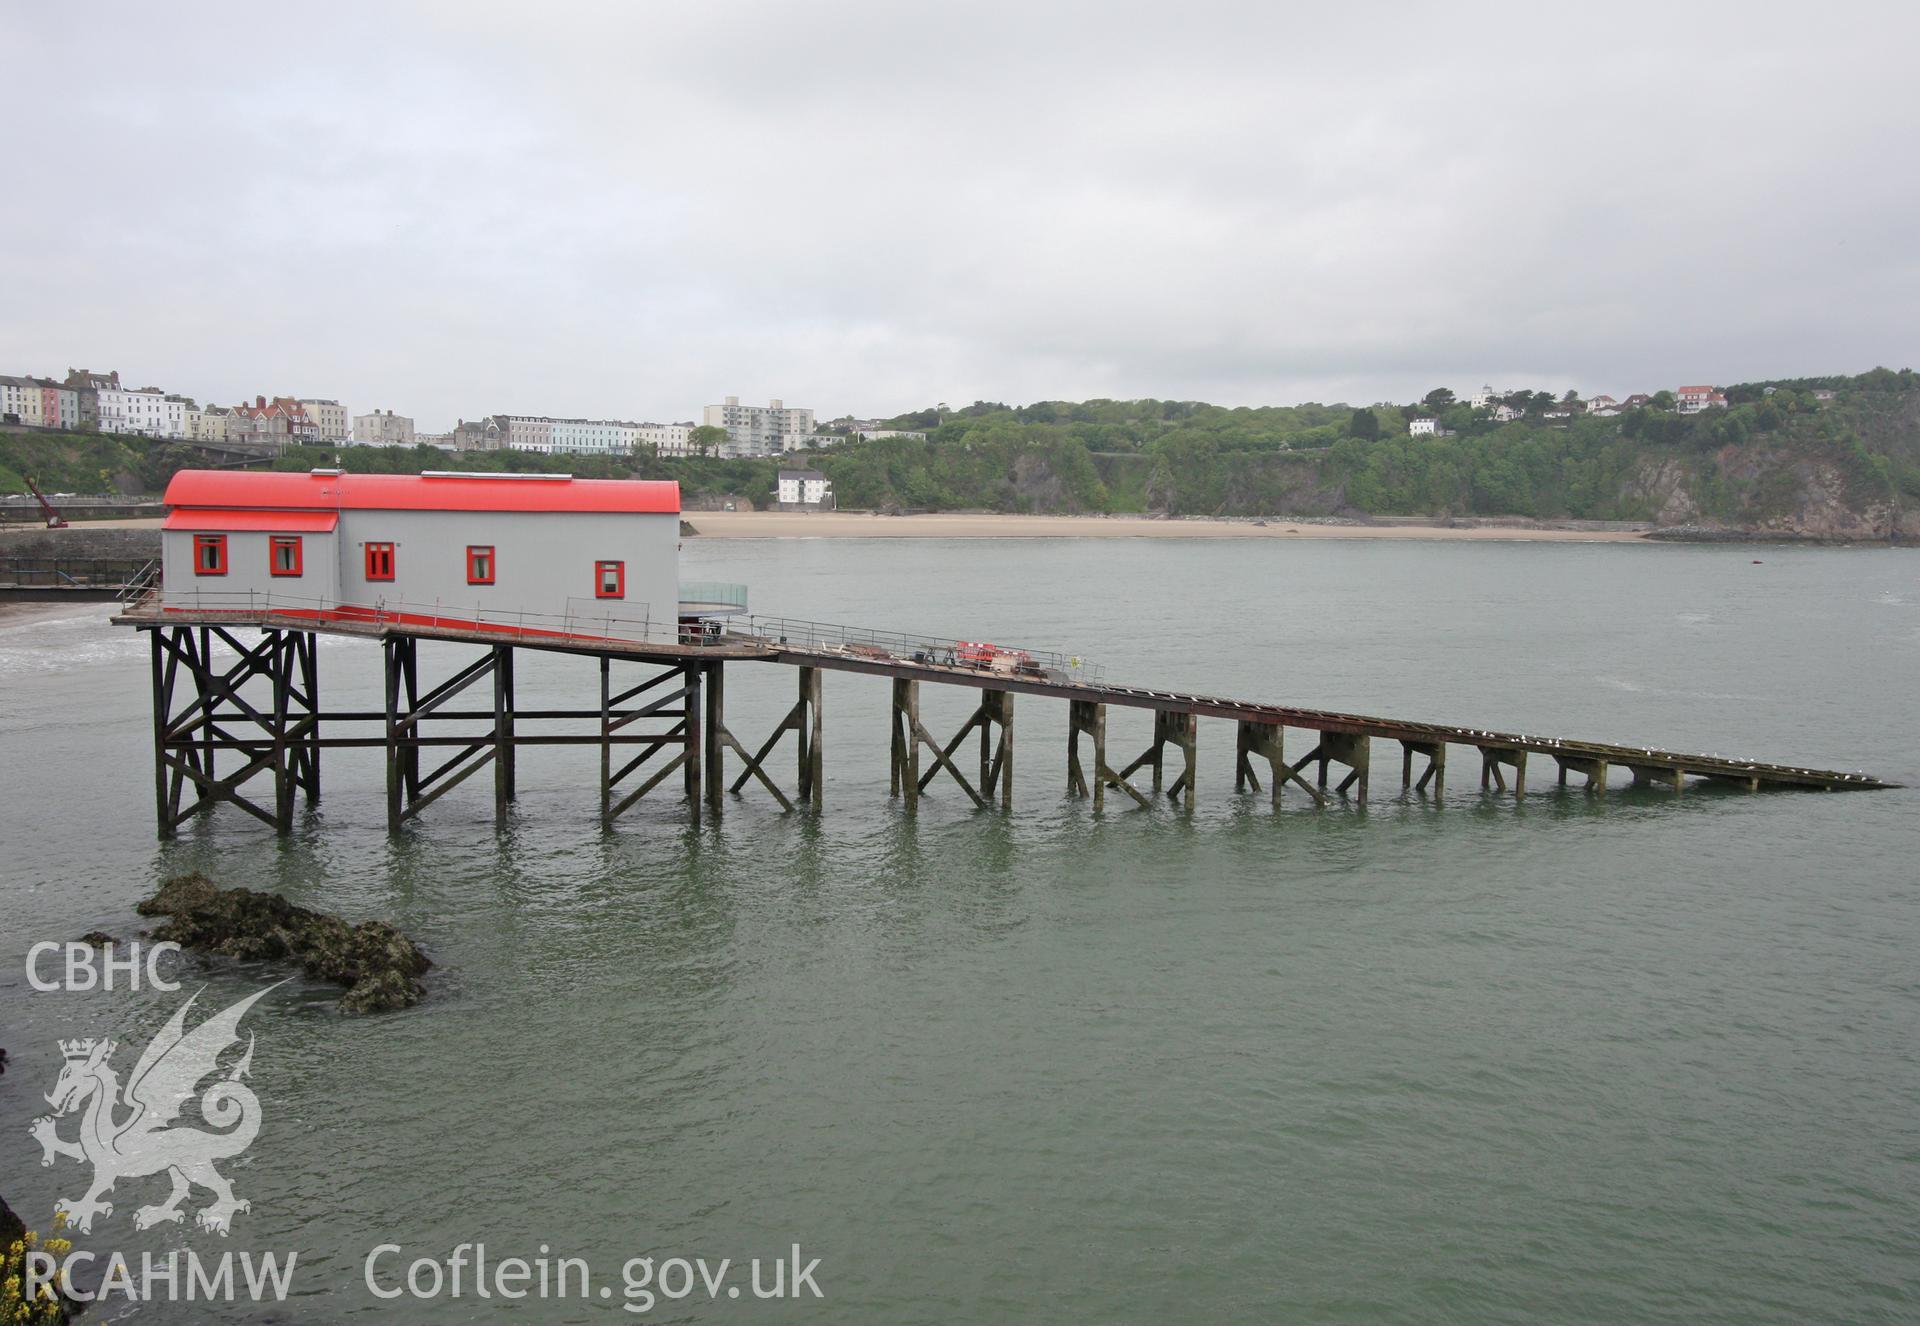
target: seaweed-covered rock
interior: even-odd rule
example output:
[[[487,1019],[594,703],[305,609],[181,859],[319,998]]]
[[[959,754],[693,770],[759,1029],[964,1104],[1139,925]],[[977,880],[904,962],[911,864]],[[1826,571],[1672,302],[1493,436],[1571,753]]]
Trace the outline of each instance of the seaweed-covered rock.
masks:
[[[116,937],[99,930],[93,930],[81,936],[77,942],[95,947],[100,947],[115,944],[119,942]]]
[[[333,916],[297,906],[280,896],[241,888],[222,890],[198,873],[167,879],[153,897],[138,904],[140,914],[170,918],[152,932],[152,938],[243,959],[260,960],[290,959],[299,963],[305,974],[350,987],[341,1002],[342,1011],[360,1013],[404,1008],[418,1001],[425,991],[416,978],[432,965],[412,940],[386,922],[365,921],[355,925]]]

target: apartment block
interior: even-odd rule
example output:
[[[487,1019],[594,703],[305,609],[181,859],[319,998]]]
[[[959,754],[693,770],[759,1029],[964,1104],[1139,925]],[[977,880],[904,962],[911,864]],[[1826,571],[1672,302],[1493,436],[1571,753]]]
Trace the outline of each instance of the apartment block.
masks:
[[[773,399],[766,407],[742,405],[737,396],[728,396],[723,404],[705,406],[703,423],[725,429],[729,440],[722,448],[722,454],[731,458],[765,456],[809,449],[816,444],[814,410],[786,407],[781,399]]]

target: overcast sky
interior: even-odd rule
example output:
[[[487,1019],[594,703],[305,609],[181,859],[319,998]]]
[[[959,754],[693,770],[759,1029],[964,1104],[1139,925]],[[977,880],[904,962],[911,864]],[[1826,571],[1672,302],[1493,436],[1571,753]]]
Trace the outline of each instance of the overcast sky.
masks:
[[[81,4],[0,0],[0,123],[8,128],[0,212],[0,373],[100,369],[221,403],[284,392],[412,413],[424,429],[495,411],[683,420],[725,395],[876,415],[944,401],[1158,396],[1244,404],[1411,399],[1435,385],[1576,387],[1589,394],[1920,363],[1919,5],[1487,5],[834,3]]]

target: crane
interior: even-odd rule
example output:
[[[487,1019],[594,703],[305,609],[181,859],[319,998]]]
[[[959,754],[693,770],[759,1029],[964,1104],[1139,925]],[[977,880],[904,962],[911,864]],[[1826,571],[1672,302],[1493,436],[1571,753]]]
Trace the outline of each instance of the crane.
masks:
[[[45,527],[49,529],[59,529],[67,527],[68,522],[51,504],[31,477],[27,477],[25,481],[28,488],[38,503],[45,520]]]

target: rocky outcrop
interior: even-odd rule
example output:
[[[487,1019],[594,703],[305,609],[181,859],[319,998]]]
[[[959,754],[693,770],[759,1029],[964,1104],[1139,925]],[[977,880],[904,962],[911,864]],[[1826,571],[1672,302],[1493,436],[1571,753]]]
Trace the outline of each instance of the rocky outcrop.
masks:
[[[1874,491],[1834,459],[1765,446],[1730,446],[1710,455],[1687,458],[1670,456],[1642,461],[1622,489],[1622,505],[1647,511],[1658,527],[1650,537],[1674,540],[1750,541],[1831,543],[1920,541],[1920,512],[1902,511],[1891,493]]]
[[[1686,526],[1697,519],[1701,512],[1693,494],[1693,477],[1689,468],[1676,457],[1666,457],[1656,460],[1646,460],[1637,465],[1624,485],[1621,495],[1623,508],[1647,511],[1655,523],[1664,527]]]
[[[366,921],[355,924],[293,904],[281,896],[240,888],[222,890],[198,873],[167,879],[153,897],[138,904],[140,914],[170,918],[152,932],[151,938],[241,959],[295,961],[306,975],[349,987],[340,1005],[343,1012],[362,1013],[404,1008],[417,1002],[425,992],[418,979],[432,963],[411,939],[386,922]]]

